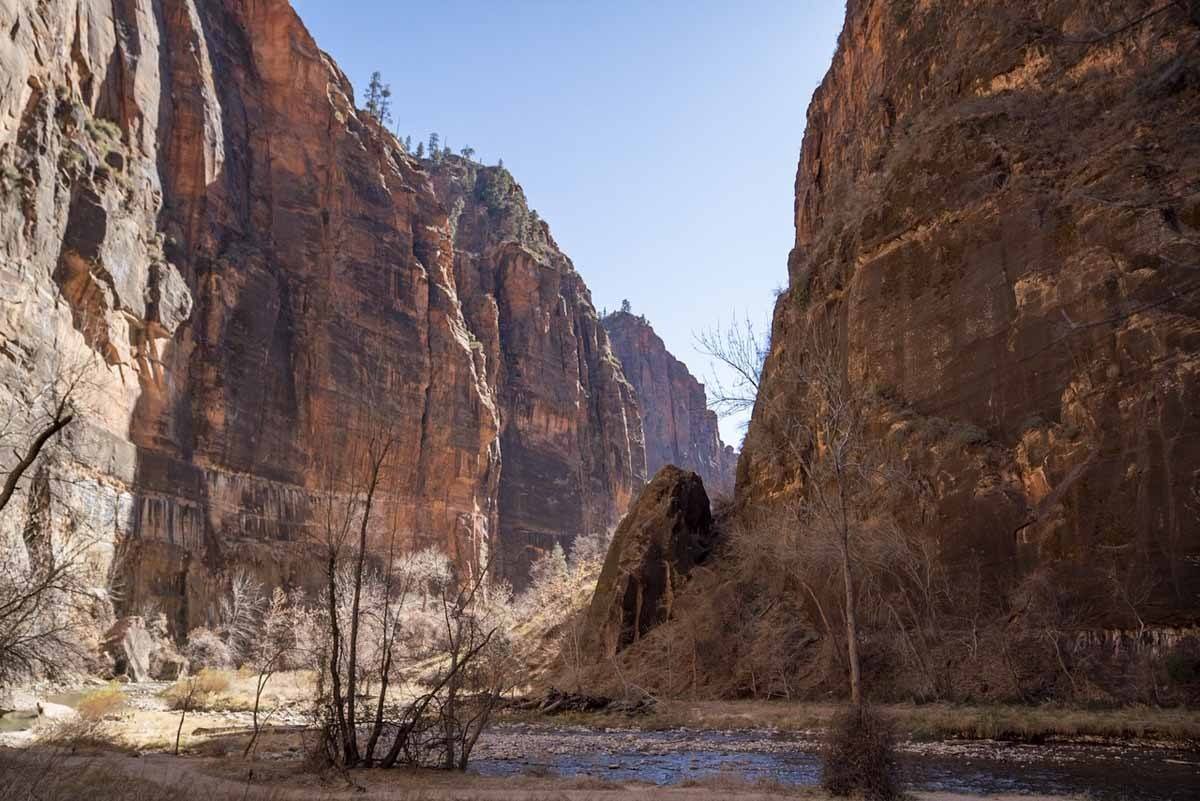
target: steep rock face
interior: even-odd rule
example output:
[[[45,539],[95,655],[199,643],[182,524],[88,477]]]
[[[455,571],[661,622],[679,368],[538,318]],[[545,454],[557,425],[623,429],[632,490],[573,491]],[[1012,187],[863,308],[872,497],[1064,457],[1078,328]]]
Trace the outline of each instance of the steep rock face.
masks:
[[[614,528],[647,477],[642,426],[634,394],[613,354],[584,282],[551,237],[548,226],[529,208],[522,191],[505,169],[480,165],[450,155],[427,163],[438,195],[450,213],[455,246],[455,276],[475,348],[483,355],[487,382],[495,391],[500,411],[500,445],[503,461],[498,490],[500,572],[519,588],[525,584],[530,557],[559,543],[567,549],[576,536]]]
[[[22,175],[4,204],[5,296],[15,301],[4,320],[7,351],[91,350],[90,378],[101,387],[84,426],[96,452],[83,470],[100,485],[101,504],[114,506],[107,541],[123,541],[124,603],[162,602],[180,630],[207,619],[228,570],[245,566],[272,584],[308,585],[314,570],[304,551],[313,534],[312,492],[322,481],[321,467],[369,408],[390,423],[407,453],[383,502],[392,525],[414,539],[437,545],[469,565],[481,559],[495,524],[494,484],[499,462],[495,400],[476,364],[456,296],[448,221],[423,172],[354,110],[350,85],[315,45],[287,2],[70,2],[6,5],[3,162]],[[33,358],[12,368],[11,386],[19,386],[21,369],[41,370],[46,359]]]
[[[651,629],[670,618],[675,596],[686,582],[693,568],[706,560],[712,551],[717,535],[702,479],[695,473],[668,466],[661,469],[644,489],[616,531],[588,611],[585,625],[587,657],[603,662],[637,641]]]
[[[976,553],[1001,592],[1034,567],[1050,566],[1065,576],[1117,560],[1120,569],[1146,570],[1154,588],[1141,613],[1157,623],[1190,623],[1200,614],[1200,296],[1196,277],[1200,224],[1200,30],[1181,7],[1151,3],[1042,0],[1033,3],[851,0],[834,64],[812,100],[796,183],[796,244],[789,261],[790,286],[777,305],[765,380],[739,468],[738,496],[749,504],[799,491],[798,473],[767,414],[767,399],[784,390],[814,320],[834,321],[851,383],[905,410],[925,437],[907,453],[929,478],[937,500],[932,531],[951,561]]]
[[[65,374],[85,376],[84,415],[64,435],[71,454],[47,460],[33,491],[6,510],[0,532],[13,537],[31,513],[62,527],[87,528],[103,572],[112,574],[128,611],[156,605],[168,614],[175,635],[210,621],[230,572],[245,568],[268,584],[314,589],[318,568],[311,551],[321,532],[319,499],[354,434],[386,420],[400,453],[378,506],[381,530],[400,532],[403,547],[437,547],[476,571],[506,532],[513,535],[511,564],[526,554],[521,538],[539,541],[612,525],[645,475],[636,407],[577,274],[542,229],[536,247],[482,231],[469,258],[455,257],[455,225],[429,174],[368,117],[355,111],[351,85],[312,39],[286,0],[120,0],[19,0],[0,7],[0,401],[23,407]]]
[[[646,451],[647,470],[651,475],[667,464],[697,472],[711,492],[727,494],[732,492],[737,462],[737,453],[721,441],[717,415],[709,409],[704,386],[691,374],[686,365],[673,356],[649,323],[642,318],[626,312],[615,312],[604,317],[603,323],[626,376],[634,388],[641,411]]]

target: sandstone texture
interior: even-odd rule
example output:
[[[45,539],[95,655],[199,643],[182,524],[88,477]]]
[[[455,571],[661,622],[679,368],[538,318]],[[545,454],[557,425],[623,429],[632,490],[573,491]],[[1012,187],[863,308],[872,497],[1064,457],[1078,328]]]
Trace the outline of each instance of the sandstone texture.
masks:
[[[717,534],[703,481],[697,474],[669,466],[661,469],[644,489],[616,531],[587,613],[584,629],[589,657],[603,662],[637,641],[651,629],[670,618],[676,595],[687,581],[693,568],[708,559],[716,542]]]
[[[1040,0],[1032,3],[851,0],[833,65],[811,102],[796,182],[795,247],[789,260],[789,287],[777,303],[764,383],[739,466],[738,496],[745,505],[771,501],[802,491],[796,467],[765,407],[789,383],[788,367],[802,357],[813,321],[833,321],[849,381],[900,413],[887,423],[891,435],[904,438],[906,458],[926,476],[935,501],[926,528],[953,564],[985,564],[989,585],[1002,594],[1031,569],[1051,568],[1063,593],[1101,565],[1146,572],[1150,591],[1138,613],[1153,624],[1187,626],[1200,619],[1200,95],[1200,29],[1182,4]],[[1107,626],[1131,625],[1129,615],[1098,615],[1089,622]],[[1105,598],[1093,595],[1097,610],[1116,608]]]
[[[123,615],[154,606],[167,613],[173,636],[212,623],[232,570],[245,568],[267,586],[316,588],[312,548],[320,529],[314,499],[327,489],[328,467],[369,418],[388,421],[401,453],[379,501],[379,518],[410,547],[440,548],[470,572],[487,566],[519,578],[531,549],[614,525],[646,475],[637,407],[579,276],[554,244],[544,223],[513,229],[511,220],[528,212],[508,173],[466,165],[453,177],[405,155],[396,140],[355,108],[353,88],[284,0],[14,0],[0,8],[0,402],[21,409],[76,374],[83,413],[0,522],[0,534],[14,538],[31,515],[59,531],[83,532],[93,541],[99,579],[113,586]],[[480,176],[502,176],[508,187],[495,198],[476,184]]]
[[[647,472],[652,475],[668,464],[696,472],[703,480],[706,488],[715,495],[732,495],[738,453],[721,441],[717,415],[708,406],[705,388],[690,372],[687,366],[668,351],[663,341],[643,317],[619,311],[603,317],[603,323],[625,375],[634,388],[641,414],[645,443]]]
[[[577,535],[611,531],[646,480],[646,456],[636,395],[616,360],[585,283],[551,235],[548,225],[529,208],[522,189],[504,167],[487,167],[453,156],[426,162],[437,195],[449,212],[454,241],[454,274],[475,352],[479,354],[485,379],[498,401],[502,463],[498,492],[499,534],[499,572],[519,588],[525,584],[530,558],[560,543],[566,550]]]

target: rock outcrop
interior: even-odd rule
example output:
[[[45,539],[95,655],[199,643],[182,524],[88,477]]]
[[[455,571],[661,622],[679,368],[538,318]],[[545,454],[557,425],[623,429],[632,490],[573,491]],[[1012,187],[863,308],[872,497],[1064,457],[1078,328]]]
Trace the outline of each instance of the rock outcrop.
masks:
[[[697,474],[668,466],[661,469],[644,489],[627,516],[621,521],[607,555],[583,628],[587,641],[586,650],[590,657],[602,662],[637,641],[650,630],[670,618],[675,596],[686,582],[693,568],[708,559],[716,542],[717,534],[703,481]]]
[[[908,439],[907,458],[927,478],[935,501],[928,529],[951,564],[981,563],[1000,598],[1035,567],[1052,571],[1065,598],[1073,580],[1104,565],[1146,573],[1137,613],[1153,624],[1193,624],[1200,616],[1200,307],[1197,254],[1200,243],[1200,30],[1181,4],[1040,0],[1034,3],[851,0],[833,65],[810,105],[796,184],[796,242],[789,261],[789,287],[777,303],[763,387],[739,467],[738,496],[745,505],[803,492],[794,456],[768,418],[767,399],[784,390],[814,322],[833,322],[849,382],[902,413],[890,433]],[[1095,594],[1091,624],[1131,626],[1128,609],[1107,613]]]
[[[617,311],[604,317],[602,321],[626,377],[634,388],[641,414],[645,445],[647,472],[652,475],[667,464],[697,472],[710,492],[721,495],[732,494],[738,456],[735,450],[721,441],[717,414],[709,408],[704,386],[690,372],[687,366],[668,351],[663,341],[645,319],[627,312]]]
[[[82,416],[63,436],[69,453],[45,461],[40,487],[6,510],[0,532],[13,538],[31,513],[59,529],[84,530],[120,582],[123,612],[161,604],[176,635],[211,621],[232,568],[245,568],[269,586],[316,587],[311,547],[320,530],[314,499],[329,490],[330,466],[365,427],[385,419],[401,455],[379,500],[379,518],[410,547],[438,547],[469,570],[479,570],[499,543],[504,572],[519,575],[528,549],[613,524],[645,477],[637,409],[579,277],[540,224],[526,233],[491,227],[475,186],[464,189],[465,206],[368,116],[356,110],[349,81],[317,46],[287,1],[21,1],[0,6],[0,382],[0,403],[23,408],[66,376],[80,376]]]
[[[106,633],[103,640],[103,651],[110,661],[113,676],[123,676],[132,681],[141,682],[152,680],[176,680],[188,672],[188,662],[174,647],[170,640],[168,623],[163,616],[148,625],[144,617],[132,616],[119,619]]]

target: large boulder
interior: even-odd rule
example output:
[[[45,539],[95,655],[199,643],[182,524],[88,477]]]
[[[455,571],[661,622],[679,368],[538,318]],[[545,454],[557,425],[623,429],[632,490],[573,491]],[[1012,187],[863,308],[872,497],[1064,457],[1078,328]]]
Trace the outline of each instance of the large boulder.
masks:
[[[709,500],[701,478],[697,474],[669,465],[660,470],[642,492],[629,512],[617,528],[588,611],[589,650],[594,657],[605,660],[638,640],[654,627],[670,617],[674,599],[693,568],[710,556],[716,537]]]
[[[174,680],[188,674],[188,659],[177,650],[170,639],[165,620],[162,616],[149,622],[139,615],[119,619],[106,633],[103,646],[105,654],[112,660],[114,676],[123,676],[135,682],[151,680]]]
[[[144,619],[138,615],[119,619],[107,632],[104,639],[104,651],[113,661],[114,675],[124,675],[134,681],[146,681],[150,679],[151,656],[156,649],[156,643],[146,627]]]

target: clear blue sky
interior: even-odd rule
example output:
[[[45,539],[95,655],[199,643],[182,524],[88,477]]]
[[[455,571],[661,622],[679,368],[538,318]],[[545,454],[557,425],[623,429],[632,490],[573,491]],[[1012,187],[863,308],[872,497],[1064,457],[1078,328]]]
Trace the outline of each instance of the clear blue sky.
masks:
[[[808,102],[829,65],[844,16],[844,0],[750,0],[744,3],[683,0],[590,2],[570,0],[449,0],[442,2],[292,0],[320,46],[336,59],[360,93],[372,71],[378,68],[393,88],[396,125],[417,142],[435,130],[456,151],[469,143],[486,164],[502,158],[589,285],[597,308],[614,309],[625,297],[650,320],[669,348],[703,380],[712,371],[693,347],[693,333],[737,309],[767,323],[773,302],[773,289],[786,282],[786,259],[793,240],[793,184]],[[721,425],[727,442],[739,443],[741,420],[727,420]]]

